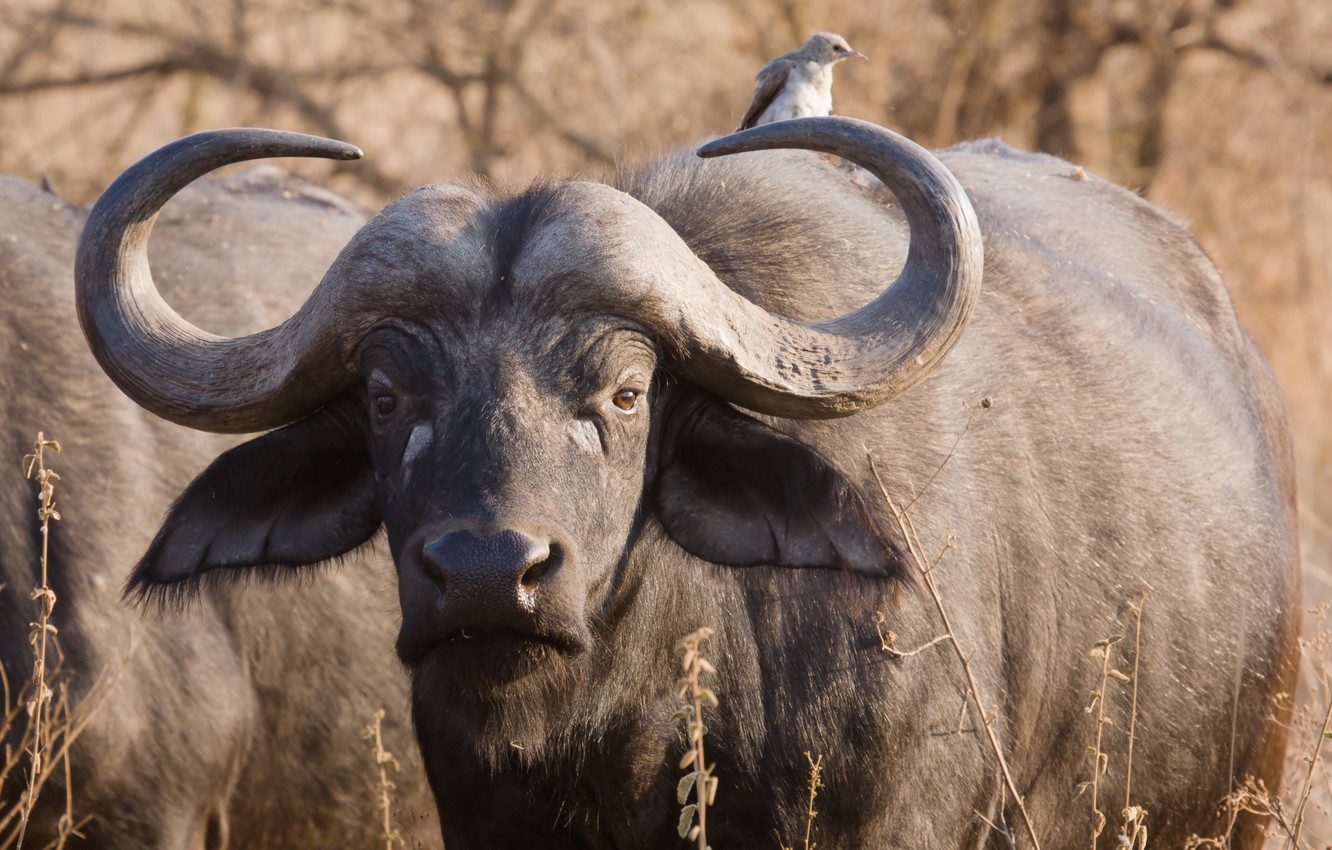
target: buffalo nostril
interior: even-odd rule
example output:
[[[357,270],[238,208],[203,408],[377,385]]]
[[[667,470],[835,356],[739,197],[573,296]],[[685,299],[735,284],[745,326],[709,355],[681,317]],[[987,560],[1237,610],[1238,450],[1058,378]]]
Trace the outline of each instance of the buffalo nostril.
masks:
[[[534,548],[529,564],[525,568],[519,578],[520,587],[529,592],[533,592],[543,579],[547,575],[558,566],[562,558],[562,552],[558,544],[551,544],[547,547]]]
[[[446,584],[448,584],[447,574],[448,570],[446,564],[439,556],[437,544],[426,546],[423,550],[420,562],[424,573],[441,594],[445,591]]]

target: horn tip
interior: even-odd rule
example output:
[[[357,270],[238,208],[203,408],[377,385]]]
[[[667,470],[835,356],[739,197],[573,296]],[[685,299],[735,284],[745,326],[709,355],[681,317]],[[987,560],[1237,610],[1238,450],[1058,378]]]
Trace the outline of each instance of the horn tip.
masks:
[[[781,147],[806,147],[800,140],[806,132],[811,130],[827,132],[834,129],[839,129],[837,125],[848,123],[848,119],[828,117],[803,117],[769,123],[737,131],[705,143],[696,150],[696,155],[703,158],[711,158],[737,153]]]
[[[735,141],[736,137],[745,135],[750,131],[740,131],[707,142],[696,149],[696,156],[703,158],[711,158],[726,155],[736,150]]]
[[[768,123],[743,130],[706,142],[696,150],[696,156],[709,158],[744,152],[781,148],[802,148],[816,150],[828,150],[820,145],[820,139],[831,135],[845,136],[869,133],[876,135],[896,135],[885,129],[866,121],[842,116],[809,116]]]

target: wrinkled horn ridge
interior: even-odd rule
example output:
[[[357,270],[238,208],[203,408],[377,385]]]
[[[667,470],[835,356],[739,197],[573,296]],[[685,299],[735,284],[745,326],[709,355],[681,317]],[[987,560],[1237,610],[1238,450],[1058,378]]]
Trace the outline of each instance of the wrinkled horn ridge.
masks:
[[[779,148],[802,148],[838,155],[875,173],[901,202],[911,231],[907,263],[897,280],[873,301],[855,311],[825,322],[801,323],[774,316],[735,294],[717,292],[715,275],[700,283],[720,310],[689,310],[678,317],[695,355],[681,367],[687,374],[738,404],[762,413],[793,418],[833,418],[876,406],[902,393],[930,372],[959,339],[981,288],[983,264],[982,238],[975,212],[958,181],[931,153],[896,133],[860,120],[829,117],[776,122],[711,141],[697,151],[703,157]]]
[[[208,334],[181,318],[160,296],[148,267],[147,246],[153,222],[164,204],[192,181],[223,165],[270,157],[316,157],[347,160],[361,157],[360,149],[341,142],[300,134],[258,129],[230,129],[199,133],[173,142],[137,162],[117,178],[93,207],[79,242],[75,268],[77,309],[84,334],[103,369],[127,395],[156,415],[199,430],[236,433],[258,431],[284,424],[314,409],[345,386],[351,377],[340,363],[338,340],[322,300],[312,297],[295,316],[276,328],[234,339]]]

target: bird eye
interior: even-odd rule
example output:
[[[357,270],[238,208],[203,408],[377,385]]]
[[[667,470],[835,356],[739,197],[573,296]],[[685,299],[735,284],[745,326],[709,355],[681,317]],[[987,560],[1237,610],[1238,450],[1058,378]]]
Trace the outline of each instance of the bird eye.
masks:
[[[613,396],[612,402],[616,407],[625,412],[632,412],[636,406],[639,394],[636,390],[622,389]]]
[[[397,404],[397,398],[393,394],[382,392],[377,392],[372,397],[372,405],[377,415],[381,418],[387,417],[395,411]]]

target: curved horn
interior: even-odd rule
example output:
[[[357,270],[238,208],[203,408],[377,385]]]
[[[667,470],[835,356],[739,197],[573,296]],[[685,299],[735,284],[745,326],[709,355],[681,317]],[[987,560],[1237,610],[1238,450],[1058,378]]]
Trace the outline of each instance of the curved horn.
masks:
[[[90,214],[79,242],[75,268],[78,316],[89,345],[104,370],[126,394],[154,414],[194,429],[228,433],[259,431],[293,421],[329,399],[350,382],[325,298],[310,298],[297,314],[276,328],[232,340],[202,331],[179,316],[160,296],[149,269],[146,249],[153,222],[163,205],[190,182],[223,165],[268,157],[316,157],[346,160],[359,158],[363,153],[352,145],[308,135],[257,129],[232,129],[205,132],[182,138],[145,157],[120,175],[99,199]]]
[[[906,265],[895,282],[871,302],[851,313],[823,322],[795,322],[772,315],[730,290],[707,269],[704,280],[685,282],[700,288],[670,321],[689,342],[690,356],[679,368],[692,379],[737,404],[762,413],[793,418],[830,418],[848,415],[882,403],[905,391],[929,373],[959,339],[981,288],[983,268],[982,237],[976,215],[965,193],[951,173],[928,151],[897,134],[867,122],[845,118],[810,118],[768,124],[712,141],[697,150],[703,158],[773,148],[802,148],[838,155],[875,173],[900,201],[911,231]]]

